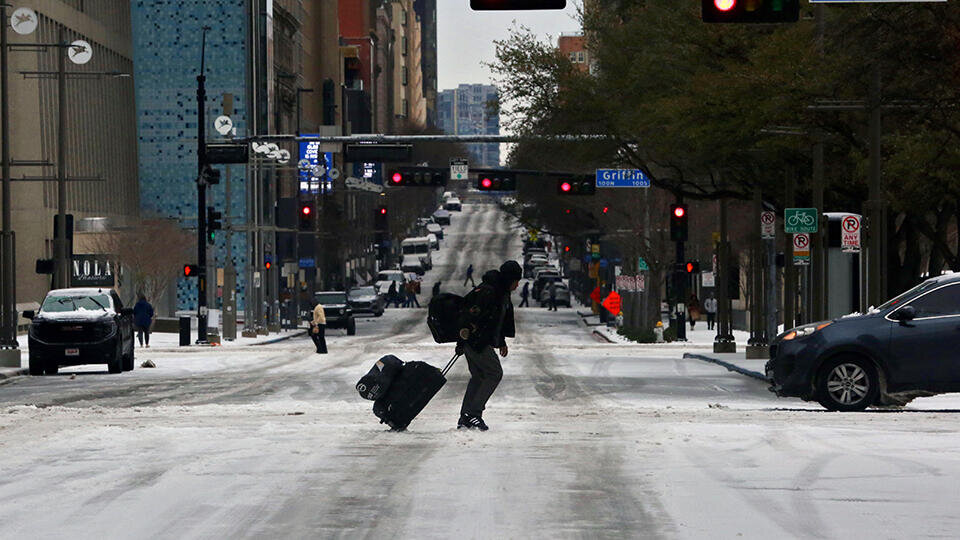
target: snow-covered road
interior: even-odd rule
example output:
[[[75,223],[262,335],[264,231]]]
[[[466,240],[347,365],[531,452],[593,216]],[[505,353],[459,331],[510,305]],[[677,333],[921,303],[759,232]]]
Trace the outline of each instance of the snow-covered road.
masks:
[[[19,377],[0,386],[0,538],[631,538],[956,537],[960,530],[955,508],[960,496],[956,397],[934,398],[939,411],[828,413],[798,401],[776,399],[760,382],[696,360],[683,360],[680,350],[598,342],[572,309],[551,313],[537,308],[518,310],[518,334],[504,363],[505,376],[484,417],[492,428],[486,433],[456,431],[455,424],[468,373],[464,361],[454,367],[447,385],[405,434],[385,431],[352,386],[382,353],[443,365],[452,347],[433,343],[424,323],[425,310],[390,309],[383,317],[361,320],[357,337],[331,331],[329,356],[314,355],[306,337],[262,346],[196,350],[137,350],[138,360],[153,359],[159,367],[110,376],[97,367],[65,368],[57,377]],[[444,290],[462,292],[463,271],[470,262],[484,270],[520,253],[519,233],[493,206],[467,205],[454,219],[423,290],[441,278]]]

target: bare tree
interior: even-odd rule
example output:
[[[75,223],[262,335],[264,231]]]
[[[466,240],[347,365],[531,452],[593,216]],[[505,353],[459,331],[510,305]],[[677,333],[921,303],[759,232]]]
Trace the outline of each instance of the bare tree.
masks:
[[[121,287],[134,294],[141,293],[153,302],[162,297],[168,287],[180,274],[184,262],[189,260],[196,239],[184,232],[174,220],[144,220],[135,226],[106,233],[93,241],[93,247],[97,252],[110,255],[122,270]]]

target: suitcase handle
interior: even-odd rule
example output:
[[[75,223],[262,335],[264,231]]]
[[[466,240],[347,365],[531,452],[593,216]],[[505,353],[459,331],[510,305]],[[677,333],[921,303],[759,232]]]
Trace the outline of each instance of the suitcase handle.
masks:
[[[441,373],[444,377],[452,367],[456,361],[461,355],[455,353],[455,354],[448,363]]]

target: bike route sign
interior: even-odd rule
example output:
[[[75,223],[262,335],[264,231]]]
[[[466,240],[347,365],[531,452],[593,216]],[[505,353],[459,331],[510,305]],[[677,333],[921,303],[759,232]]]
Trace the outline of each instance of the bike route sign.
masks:
[[[786,208],[784,212],[784,220],[785,232],[793,234],[806,233],[816,233],[818,230],[818,222],[817,217],[818,213],[816,208]]]

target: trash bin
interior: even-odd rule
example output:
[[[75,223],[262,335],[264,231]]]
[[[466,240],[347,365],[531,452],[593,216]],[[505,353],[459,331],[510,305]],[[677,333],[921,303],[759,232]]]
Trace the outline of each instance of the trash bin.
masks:
[[[179,319],[179,346],[189,346],[191,341],[191,318],[187,316],[181,316]]]

